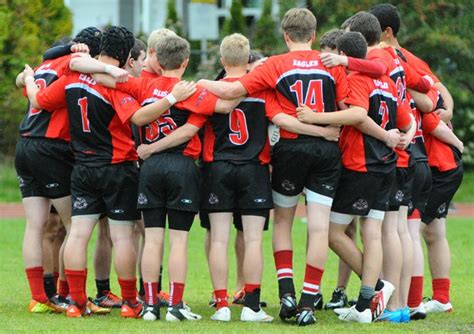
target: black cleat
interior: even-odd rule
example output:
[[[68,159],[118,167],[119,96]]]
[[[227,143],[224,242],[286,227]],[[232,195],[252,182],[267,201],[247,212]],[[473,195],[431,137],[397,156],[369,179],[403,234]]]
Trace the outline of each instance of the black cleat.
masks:
[[[299,310],[296,316],[296,322],[298,326],[305,326],[309,325],[317,323],[316,322],[316,317],[314,316],[314,312],[312,309],[306,308],[302,308],[304,309]]]
[[[297,310],[297,304],[295,296],[294,296],[290,294],[286,294],[281,298],[280,302],[280,306],[279,317],[284,321],[296,316]]]
[[[319,292],[315,295],[314,308],[316,310],[322,310],[323,306],[323,296],[321,292]]]
[[[327,310],[339,308],[344,308],[348,306],[348,299],[344,289],[337,288],[333,291],[331,300],[325,305],[325,309]]]
[[[151,305],[145,303],[142,312],[142,318],[146,321],[154,321],[160,319],[160,313],[159,304]]]

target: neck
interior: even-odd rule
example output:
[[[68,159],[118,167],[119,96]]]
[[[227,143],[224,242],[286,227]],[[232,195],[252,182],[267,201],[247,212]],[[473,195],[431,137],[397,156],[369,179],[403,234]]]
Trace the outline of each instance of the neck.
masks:
[[[119,61],[109,56],[104,55],[100,55],[98,59],[100,61],[107,64],[113,65],[118,67],[120,63]]]
[[[311,46],[312,44],[311,42],[301,43],[290,42],[292,41],[286,43],[290,52],[295,51],[303,51],[312,50]]]
[[[371,51],[375,49],[379,49],[379,47],[380,49],[379,44],[374,44],[376,45],[368,46],[367,50],[367,54]]]
[[[239,78],[243,76],[247,73],[247,65],[242,65],[244,66],[229,67],[225,66],[226,76],[228,78]]]
[[[181,79],[182,75],[184,74],[184,70],[182,69],[177,69],[173,70],[163,70],[162,75],[165,76],[174,78]]]
[[[392,36],[387,38],[386,37],[385,42],[388,44],[396,48],[400,48],[400,45],[397,38]]]

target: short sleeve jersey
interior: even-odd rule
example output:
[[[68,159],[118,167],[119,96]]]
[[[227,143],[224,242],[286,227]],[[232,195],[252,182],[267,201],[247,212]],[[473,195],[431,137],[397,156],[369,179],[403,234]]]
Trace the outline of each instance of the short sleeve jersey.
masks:
[[[177,103],[164,113],[156,120],[142,127],[139,134],[140,142],[146,144],[150,144],[164,138],[180,127],[187,123],[200,128],[204,126],[208,116],[214,112],[218,98],[205,89],[198,87],[198,89],[192,96],[185,100]],[[117,89],[121,90],[128,93],[138,100],[141,105],[144,106],[157,101],[163,98],[171,92],[173,88],[179,81],[179,79],[165,76],[161,76],[157,78],[131,78],[126,82],[116,84]],[[201,153],[202,147],[199,137],[196,134],[190,141],[169,149],[165,152],[176,152],[197,159]]]
[[[136,161],[138,158],[132,138],[131,129],[129,122],[130,117],[140,108],[138,102],[129,95],[114,89],[107,88],[98,84],[91,76],[75,72],[63,76],[53,84],[37,94],[37,101],[44,109],[49,109],[55,106],[67,106],[69,116],[72,141],[72,147],[74,151],[77,164],[92,166],[101,166],[129,161]]]
[[[344,101],[348,94],[348,87],[346,75],[344,68],[340,66],[327,68],[321,63],[319,51],[314,50],[303,50],[270,57],[265,63],[239,80],[250,95],[269,89],[275,89],[277,100],[282,107],[282,111],[291,116],[296,117],[296,108],[301,104],[305,104],[317,112],[330,112],[338,110],[337,103]],[[297,134],[281,129],[279,134],[283,138],[292,139],[299,138]]]
[[[205,126],[203,158],[204,162],[221,161],[230,161],[237,164],[242,163],[253,163],[268,164],[270,160],[270,148],[267,129],[269,122],[277,113],[282,112],[276,100],[274,91],[268,90],[263,92],[253,94],[244,99],[230,114],[215,114],[211,116]],[[233,78],[229,78],[222,81],[234,81],[239,79]]]
[[[19,132],[22,137],[39,138],[45,138],[63,140],[69,142],[71,138],[69,130],[69,122],[66,108],[62,107],[52,106],[51,109],[38,109],[32,108],[28,103],[27,111],[19,127]],[[55,59],[46,61],[36,68],[34,77],[36,83],[41,90],[49,86],[64,74],[69,71],[69,62],[72,56],[68,55]]]
[[[397,127],[405,127],[410,123],[410,119],[406,111],[398,112],[398,101],[396,89],[394,85],[388,76],[383,76],[378,79],[374,79],[356,72],[352,72],[348,77],[350,88],[350,93],[346,103],[352,106],[358,106],[367,110],[368,116],[381,127],[387,130],[393,129]],[[377,139],[369,135],[364,134],[352,126],[344,126],[339,140],[342,156],[342,163],[345,168],[361,172],[381,172],[389,170],[395,167],[397,156],[393,150]]]
[[[397,48],[397,54],[403,59],[422,76],[427,75],[431,77],[435,83],[436,83],[440,82],[439,78],[432,72],[428,64],[424,61],[413,54],[407,50],[403,48],[399,48],[398,50]]]

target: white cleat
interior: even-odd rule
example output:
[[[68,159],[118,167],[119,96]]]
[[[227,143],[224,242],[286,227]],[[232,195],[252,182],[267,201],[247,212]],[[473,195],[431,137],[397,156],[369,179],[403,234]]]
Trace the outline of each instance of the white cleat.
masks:
[[[262,308],[257,312],[253,311],[251,308],[247,307],[243,307],[241,314],[241,321],[248,322],[269,322],[273,321],[274,317],[270,316],[264,312]]]
[[[339,317],[339,315],[347,313],[350,309],[350,307],[346,307],[348,308],[337,308],[333,309],[334,313],[338,315]]]
[[[351,322],[366,323],[371,323],[372,321],[372,314],[370,309],[367,309],[361,312],[360,312],[356,309],[354,305],[343,313],[340,314],[339,317],[340,320]],[[341,310],[343,309],[338,309]]]
[[[419,306],[414,308],[410,308],[410,320],[422,320],[426,318],[427,314],[425,307],[423,303],[422,304],[421,302]]]
[[[180,303],[174,306],[168,308],[168,310],[166,316],[166,320],[170,322],[175,322],[187,320],[193,321],[200,320],[201,316],[197,314],[191,312],[191,309],[187,306],[184,305],[182,301]]]
[[[423,305],[426,311],[426,313],[437,313],[448,312],[452,312],[453,308],[451,303],[450,302],[446,303],[442,303],[436,300],[430,300],[426,302]]]
[[[381,316],[385,309],[387,305],[389,300],[395,289],[395,287],[390,282],[383,280],[382,281],[384,285],[384,286],[381,290],[376,292],[371,303],[372,315],[373,320],[377,320],[379,316]]]
[[[211,316],[211,320],[218,321],[229,322],[231,319],[231,310],[228,308],[230,307],[223,307],[219,309]]]

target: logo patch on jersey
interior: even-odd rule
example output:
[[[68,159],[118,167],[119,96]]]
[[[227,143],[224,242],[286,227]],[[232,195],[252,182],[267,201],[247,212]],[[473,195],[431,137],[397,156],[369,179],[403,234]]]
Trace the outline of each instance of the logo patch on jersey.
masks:
[[[126,97],[125,97],[121,100],[120,104],[121,106],[133,101],[133,98],[129,96]]]
[[[120,209],[113,209],[112,208],[111,213],[121,214],[119,213],[124,213],[124,210]]]
[[[185,204],[191,204],[194,202],[190,199],[181,199],[181,202]]]
[[[283,180],[283,182],[281,184],[282,188],[286,190],[287,191],[291,191],[295,190],[295,184],[288,180]]]
[[[266,199],[260,198],[258,199],[254,199],[254,202],[257,203],[265,203],[266,201]]]
[[[206,89],[204,89],[200,94],[197,99],[196,104],[195,102],[196,107],[199,106],[204,98],[208,93]]]
[[[443,203],[438,207],[437,212],[439,214],[444,214],[446,211],[447,207],[446,203]]]
[[[19,187],[23,187],[25,186],[25,182],[23,178],[19,176],[17,176],[17,177],[19,183]]]
[[[368,208],[368,204],[367,200],[360,198],[362,199],[359,199],[355,202],[353,203],[352,207],[357,210],[366,210]]]
[[[44,186],[48,189],[59,187],[59,184],[57,183],[51,183]]]
[[[211,193],[209,197],[209,200],[208,200],[210,204],[217,204],[219,201],[218,196],[213,193]]]
[[[334,190],[334,186],[326,184],[322,184],[322,187],[326,189],[327,190]]]
[[[398,202],[402,202],[404,198],[404,193],[400,190],[398,190],[395,196],[395,200]]]
[[[87,208],[88,204],[85,198],[79,197],[77,197],[73,204],[73,208],[79,210],[81,210]]]
[[[144,195],[146,194],[140,193],[138,197],[137,202],[140,205],[144,205],[148,203],[148,200],[146,196]]]

